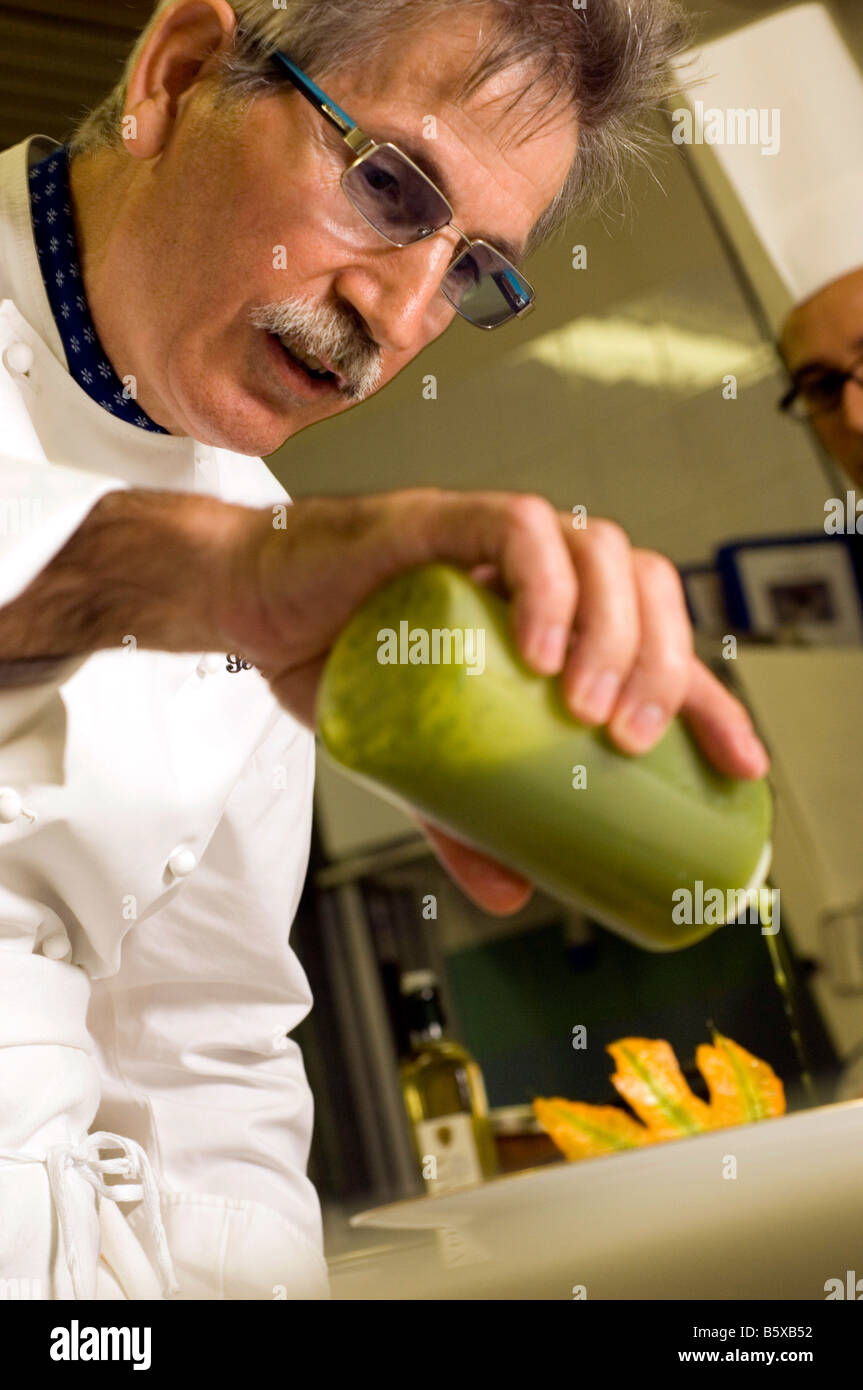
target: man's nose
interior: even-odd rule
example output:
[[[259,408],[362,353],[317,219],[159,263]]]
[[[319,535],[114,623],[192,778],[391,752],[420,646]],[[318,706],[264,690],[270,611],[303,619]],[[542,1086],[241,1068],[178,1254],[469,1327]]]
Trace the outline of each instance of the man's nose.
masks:
[[[844,423],[848,429],[857,433],[863,435],[863,383],[851,377],[845,384],[842,400],[842,408]]]
[[[441,293],[441,285],[458,239],[457,234],[448,229],[405,247],[385,246],[362,262],[346,268],[336,278],[336,291],[362,316],[375,340],[382,349],[397,353],[417,351],[430,336],[439,333],[441,322],[454,312]]]

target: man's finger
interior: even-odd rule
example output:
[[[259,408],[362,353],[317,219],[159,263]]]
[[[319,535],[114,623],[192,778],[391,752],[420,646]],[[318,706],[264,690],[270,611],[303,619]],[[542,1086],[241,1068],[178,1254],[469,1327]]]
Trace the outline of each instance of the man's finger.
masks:
[[[451,495],[415,493],[414,511],[409,521],[412,537],[411,550],[416,564],[423,559],[446,560],[470,569],[485,562],[495,564],[511,598],[511,619],[515,640],[526,663],[541,674],[557,674],[563,666],[576,606],[577,586],[575,571],[555,509],[540,496],[486,493]]]
[[[704,754],[721,771],[730,776],[752,779],[764,776],[769,769],[769,755],[756,734],[750,717],[745,708],[699,660],[693,658],[688,691],[682,707],[682,712]]]
[[[675,568],[664,556],[654,552],[640,550],[633,552],[641,625],[641,643],[637,660],[622,691],[608,726],[608,733],[615,743],[629,754],[642,754],[655,745],[681,707],[689,689],[693,649],[693,639],[682,584]]]
[[[578,605],[575,617],[575,634],[562,678],[564,700],[573,714],[587,724],[599,724],[608,720],[638,655],[640,643],[640,617],[632,550],[625,533],[613,522],[592,519],[586,531],[573,531],[569,516],[563,516],[564,532],[576,570],[578,586]]]

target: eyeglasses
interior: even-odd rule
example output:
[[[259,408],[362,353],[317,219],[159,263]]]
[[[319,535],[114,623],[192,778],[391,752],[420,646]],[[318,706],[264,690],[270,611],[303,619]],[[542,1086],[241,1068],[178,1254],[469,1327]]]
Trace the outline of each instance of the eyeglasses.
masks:
[[[355,157],[340,177],[342,190],[362,218],[391,244],[402,247],[418,242],[451,225],[466,246],[450,263],[441,283],[441,292],[457,312],[471,324],[489,330],[533,310],[535,290],[508,258],[483,239],[471,240],[453,224],[453,208],[430,178],[396,144],[375,142],[285,54],[279,51],[270,55],[290,81],[340,133]]]
[[[852,380],[863,387],[863,353],[847,370],[833,368],[821,370],[812,368],[801,373],[779,403],[779,408],[795,419],[803,420],[838,410],[841,406],[843,394],[848,381]]]

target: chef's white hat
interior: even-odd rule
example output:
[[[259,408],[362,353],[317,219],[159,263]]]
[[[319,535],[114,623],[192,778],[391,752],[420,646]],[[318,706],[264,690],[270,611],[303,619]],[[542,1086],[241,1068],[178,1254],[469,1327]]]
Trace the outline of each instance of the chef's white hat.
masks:
[[[706,45],[685,62],[685,106],[673,112],[673,139],[687,146],[760,296],[771,324],[777,332],[788,311],[843,275],[863,265],[863,76],[823,5],[808,2],[776,14]]]

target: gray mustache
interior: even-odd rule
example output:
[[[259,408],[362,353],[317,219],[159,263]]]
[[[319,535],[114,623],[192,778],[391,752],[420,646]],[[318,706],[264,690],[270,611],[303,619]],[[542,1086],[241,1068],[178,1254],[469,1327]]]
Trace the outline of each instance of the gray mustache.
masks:
[[[356,327],[345,322],[332,312],[322,308],[295,304],[285,304],[260,308],[251,316],[254,326],[293,340],[306,354],[329,359],[344,379],[342,393],[353,401],[363,400],[377,389],[382,375],[381,355],[377,345],[360,335]]]

